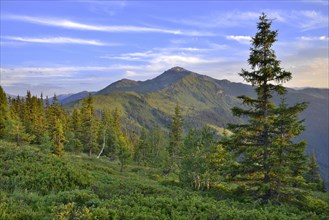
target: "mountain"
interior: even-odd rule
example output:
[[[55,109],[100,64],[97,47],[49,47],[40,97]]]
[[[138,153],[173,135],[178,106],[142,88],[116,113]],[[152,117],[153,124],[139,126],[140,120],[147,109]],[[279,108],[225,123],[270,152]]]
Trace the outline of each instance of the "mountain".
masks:
[[[132,91],[138,93],[143,94],[160,90],[165,88],[171,84],[189,75],[197,74],[190,71],[184,69],[180,67],[174,67],[164,72],[164,73],[157,77],[151,80],[141,81],[135,81],[127,79],[123,79],[111,84],[105,88],[96,93],[96,94],[101,95],[108,94],[114,91]]]
[[[83,91],[75,94],[63,94],[56,96],[57,99],[59,103],[63,105],[74,102],[79,101],[90,95],[94,95],[96,93],[94,92]],[[53,101],[53,97],[50,97],[49,100],[50,105]]]
[[[190,127],[201,127],[205,125],[215,128],[220,134],[228,123],[241,123],[242,119],[234,117],[231,112],[231,108],[242,104],[236,97],[242,95],[255,96],[254,88],[249,85],[238,83],[234,83],[227,80],[218,80],[186,70],[180,67],[175,67],[166,71],[154,79],[143,81],[136,81],[125,79],[116,82],[93,94],[94,96],[95,108],[99,110],[118,108],[122,113],[127,130],[139,130],[141,126],[151,129],[154,126],[159,125],[165,129],[169,127],[176,103],[179,103],[185,118],[185,125],[187,129]],[[288,89],[287,100],[289,104],[306,101],[310,104],[307,109],[301,114],[301,118],[305,119],[306,131],[299,137],[308,141],[307,152],[315,151],[318,162],[321,168],[321,174],[325,179],[329,179],[328,173],[329,169],[328,150],[328,123],[329,89],[304,88],[299,90],[293,89]],[[71,103],[66,106],[72,107],[78,103]],[[280,99],[276,96],[274,99],[278,103]]]
[[[84,98],[94,94],[94,92],[83,91],[75,94],[72,94],[64,98],[59,100],[59,102],[63,105],[64,105],[71,102],[78,101],[84,99]]]

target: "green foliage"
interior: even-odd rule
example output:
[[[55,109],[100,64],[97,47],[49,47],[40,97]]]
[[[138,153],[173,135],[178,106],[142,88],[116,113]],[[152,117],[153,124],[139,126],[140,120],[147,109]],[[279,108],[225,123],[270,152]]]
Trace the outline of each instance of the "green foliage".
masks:
[[[174,115],[172,118],[172,122],[169,129],[170,129],[169,134],[169,141],[168,150],[167,148],[170,157],[168,163],[168,172],[170,172],[174,170],[176,165],[177,166],[178,166],[180,161],[183,139],[183,118],[181,114],[181,109],[178,103],[177,103],[175,108]]]
[[[25,128],[23,124],[17,116],[12,116],[12,118],[6,121],[6,130],[5,136],[7,140],[10,140],[16,142],[17,147],[18,146],[22,143],[30,143],[33,139],[34,136],[27,133],[26,134]]]
[[[140,135],[139,139],[134,150],[134,161],[139,165],[149,166],[154,167],[158,167],[158,168],[166,166],[165,162],[169,161],[169,154],[166,148],[168,145],[166,137],[167,135],[159,126],[155,126],[149,131],[143,128]]]
[[[8,124],[9,116],[10,118],[8,104],[6,95],[1,85],[0,87],[0,139],[2,139],[5,137],[6,131],[5,131]]]
[[[306,173],[305,174],[305,178],[308,184],[311,189],[321,191],[325,191],[324,181],[322,179],[319,172],[319,167],[317,163],[314,151],[313,151],[308,164],[308,168]]]
[[[208,127],[206,127],[201,130],[191,129],[187,135],[185,139],[183,151],[184,156],[182,162],[181,161],[180,179],[183,183],[191,185],[194,189],[208,189],[220,183],[224,179],[221,175],[225,166],[226,168],[230,158],[229,154],[225,150],[218,142],[215,138],[215,131]]]
[[[144,164],[145,166],[147,162],[148,145],[146,141],[146,130],[143,128],[137,144],[134,151],[134,161],[136,161],[138,165]]]
[[[146,82],[123,80],[102,92],[111,92],[111,96],[87,97],[77,104],[70,115],[59,104],[55,95],[51,104],[48,98],[34,96],[28,91],[25,98],[8,99],[0,86],[0,137],[16,142],[17,146],[0,140],[0,219],[241,219],[327,219],[329,212],[327,193],[306,191],[310,189],[324,191],[314,154],[311,159],[306,177],[309,184],[304,181],[306,141],[296,142],[296,137],[304,130],[303,121],[297,116],[307,107],[304,102],[289,107],[283,97],[279,106],[275,106],[274,94],[285,95],[285,88],[280,84],[291,79],[291,73],[284,71],[271,48],[277,37],[277,31],[270,31],[271,22],[263,13],[258,24],[258,31],[253,39],[249,62],[252,71],[242,70],[241,76],[255,87],[256,99],[245,95],[239,96],[246,108],[234,107],[232,113],[237,116],[247,116],[248,120],[231,120],[227,111],[237,100],[222,93],[232,90],[225,81],[221,82],[176,67],[153,80],[159,83],[158,88]],[[186,116],[189,127],[207,124],[214,129],[206,127],[201,130],[191,129],[184,140],[183,118],[182,112],[193,111]],[[245,123],[231,126],[230,137],[222,127],[227,121]],[[168,134],[159,126],[170,123],[171,109],[175,108]],[[104,107],[102,111],[95,110],[95,104]],[[102,147],[96,159],[93,155],[98,150]],[[114,88],[130,92],[114,92]],[[221,120],[213,116],[221,113]],[[81,154],[81,149],[90,155]],[[206,120],[197,122],[198,117]],[[110,100],[111,110],[107,107]],[[223,137],[217,141],[218,135]]]
[[[64,140],[65,142],[64,136],[63,127],[60,120],[58,119],[56,120],[55,121],[53,133],[53,147],[54,145],[53,153],[58,156],[60,156],[60,157],[64,155]]]
[[[117,138],[116,142],[117,146],[117,152],[118,158],[120,162],[121,166],[120,167],[120,172],[122,172],[127,163],[131,156],[131,152],[132,152],[126,137],[123,135],[119,135]]]
[[[89,152],[90,157],[92,153],[96,150],[98,146],[97,139],[97,134],[98,124],[95,114],[93,100],[93,99],[91,95],[87,98],[86,98],[82,101],[81,112],[81,129],[84,131],[82,136],[81,137],[81,143],[82,143],[84,147],[86,152]]]
[[[173,115],[173,110],[178,102],[183,113],[185,130],[195,127],[200,129],[206,125],[215,128],[221,133],[222,129],[227,127],[227,123],[246,123],[245,118],[232,117],[231,108],[234,106],[241,106],[241,102],[235,97],[243,94],[252,97],[256,96],[254,89],[249,85],[238,83],[233,83],[226,80],[216,80],[212,78],[185,70],[181,68],[178,69],[174,68],[153,79],[142,82],[133,82],[134,86],[130,88],[130,83],[127,84],[115,83],[109,86],[107,91],[97,93],[93,96],[95,111],[108,111],[118,108],[121,114],[121,123],[126,131],[130,132],[134,131],[139,135],[142,127],[150,132],[154,126],[158,126],[163,130],[167,131]],[[328,179],[329,170],[328,151],[328,140],[327,136],[328,126],[327,120],[328,116],[327,106],[329,105],[328,100],[328,89],[307,88],[298,90],[291,89],[287,89],[288,92],[286,96],[288,105],[292,106],[297,102],[302,102],[307,101],[310,105],[300,116],[300,118],[305,118],[306,131],[299,136],[298,140],[308,140],[307,153],[311,153],[310,147],[314,148],[320,167],[321,175],[323,179]],[[280,104],[280,97],[274,94],[273,100],[276,104]],[[74,106],[79,106],[78,102],[64,106],[70,109]],[[148,91],[145,85],[153,91]]]
[[[129,166],[121,173],[117,162],[101,158],[99,159],[82,154],[72,154],[68,152],[61,158],[56,157],[35,147],[23,145],[19,147],[7,142],[0,141],[0,219],[281,219],[327,219],[329,214],[328,205],[328,200],[324,201],[325,194],[318,192],[316,197],[311,195],[301,196],[300,200],[294,204],[283,203],[279,204],[263,204],[259,201],[248,200],[240,201],[229,199],[219,199],[219,194],[207,193],[200,191],[191,191],[186,188],[182,188],[177,184],[177,176],[163,177],[160,170],[152,168],[135,166]],[[154,176],[158,176],[156,181]]]
[[[44,154],[41,150],[36,148],[25,146],[16,147],[6,142],[1,142],[0,145],[1,158],[0,163],[2,168],[1,171],[1,175],[0,184],[3,190],[10,192],[13,192],[17,190],[28,190],[37,191],[43,194],[51,192],[57,192],[65,190],[75,189],[77,187],[84,187],[90,184],[90,179],[88,175],[84,174],[76,167],[73,166],[67,158],[58,158],[48,153]]]

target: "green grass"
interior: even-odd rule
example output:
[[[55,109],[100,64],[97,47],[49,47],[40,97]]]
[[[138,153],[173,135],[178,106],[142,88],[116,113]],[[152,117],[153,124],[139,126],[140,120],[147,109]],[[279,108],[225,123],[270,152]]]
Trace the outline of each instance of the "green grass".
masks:
[[[68,153],[62,158],[58,158],[47,151],[34,146],[16,146],[11,143],[0,141],[0,219],[329,219],[328,194],[318,192],[305,198],[306,203],[286,204],[263,204],[259,201],[230,196],[218,190],[206,191],[194,191],[187,187],[180,186],[176,175],[163,176],[160,170],[152,168],[131,165],[126,167],[123,173],[119,172],[120,167],[117,161],[110,161],[106,158],[99,159],[82,154],[74,154]]]

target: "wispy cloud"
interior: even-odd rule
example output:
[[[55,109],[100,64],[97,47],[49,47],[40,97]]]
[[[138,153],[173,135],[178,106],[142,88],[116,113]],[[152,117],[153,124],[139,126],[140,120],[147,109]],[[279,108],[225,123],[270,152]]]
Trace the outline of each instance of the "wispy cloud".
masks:
[[[179,19],[181,20],[173,19],[164,19],[176,23],[180,23],[186,25],[192,26],[209,28],[226,27],[238,26],[242,25],[242,23],[246,24],[247,23],[254,23],[255,19],[256,21],[260,14],[261,13],[253,12],[248,12],[233,11],[229,12],[219,12],[215,13],[205,16],[198,16],[194,18],[188,19]]]
[[[328,22],[329,16],[321,13],[321,12],[313,10],[303,10],[301,11],[292,11],[292,13],[285,15],[287,17],[286,21],[290,24],[299,28],[304,31],[307,31],[320,28],[324,28],[329,26]]]
[[[304,41],[329,41],[329,37],[323,36],[317,37],[313,37],[303,36],[299,38]]]
[[[238,36],[230,35],[225,37],[227,38],[225,39],[232,40],[233,40],[238,42],[242,44],[250,44],[251,38],[250,36]]]
[[[218,28],[239,27],[254,26],[262,12],[265,12],[269,18],[273,19],[277,22],[284,23],[302,30],[305,31],[321,28],[328,27],[328,15],[316,10],[275,10],[263,9],[265,10],[253,11],[242,11],[238,10],[228,11],[218,11],[208,15],[204,16],[197,16],[193,18],[183,19],[169,19],[165,18],[162,20],[167,20],[174,23],[178,23],[182,24],[196,27],[211,28]]]
[[[152,32],[155,33],[172,34],[176,35],[197,36],[214,36],[214,34],[210,32],[204,32],[189,30],[171,29],[151,27],[140,26],[124,25],[111,25],[113,26],[103,25],[87,24],[74,21],[66,19],[57,18],[37,17],[30,16],[10,15],[4,15],[2,19],[15,20],[42,25],[58,27],[69,29],[88,31],[113,32],[112,33],[130,32],[137,33],[148,33]]]
[[[36,43],[53,44],[80,44],[85,45],[104,46],[110,46],[119,45],[117,44],[111,44],[103,42],[96,40],[76,38],[60,37],[55,37],[39,38],[23,37],[7,36],[3,36],[5,37],[1,37],[4,39],[16,41],[32,43]]]
[[[230,27],[249,26],[254,25],[263,11],[246,11],[235,10],[231,11],[220,11],[204,16],[197,16],[193,18],[185,19],[170,19],[166,18],[162,20],[168,20],[174,23],[178,23],[191,26],[209,28],[219,28],[217,27],[224,28]],[[285,21],[285,17],[279,11],[265,10],[266,13],[269,17],[281,22]]]
[[[101,58],[108,59],[116,59],[128,61],[142,61],[150,65],[168,67],[168,66],[185,65],[195,65],[204,64],[217,63],[222,61],[222,59],[205,57],[198,53],[198,55],[192,53],[199,52],[197,48],[191,49],[193,48],[157,48],[159,49],[150,50],[142,52],[129,53],[125,53],[118,56],[108,56],[110,55],[101,56]],[[191,53],[177,53],[177,49],[186,49],[186,51]]]
[[[41,78],[46,77],[44,78],[55,77],[69,77],[73,76],[78,72],[106,72],[106,73],[113,70],[124,69],[130,70],[131,69],[135,69],[135,66],[127,65],[114,65],[112,66],[73,66],[51,67],[26,67],[4,68],[0,68],[0,72],[9,76],[15,75],[15,78],[26,78],[24,77],[33,78]]]

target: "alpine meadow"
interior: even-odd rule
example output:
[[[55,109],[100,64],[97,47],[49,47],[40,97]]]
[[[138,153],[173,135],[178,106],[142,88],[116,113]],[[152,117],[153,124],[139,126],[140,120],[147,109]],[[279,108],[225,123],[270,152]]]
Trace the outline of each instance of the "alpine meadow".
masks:
[[[296,73],[288,71],[276,55],[276,44],[280,43],[280,31],[273,28],[277,20],[267,13],[257,14],[256,33],[248,40],[249,57],[244,57],[249,68],[235,74],[247,84],[217,79],[190,71],[179,66],[169,66],[166,71],[152,79],[141,81],[122,79],[94,92],[81,92],[68,95],[36,96],[27,89],[26,96],[9,95],[1,84],[0,92],[0,219],[207,219],[329,219],[328,175],[329,171],[328,144],[328,88],[291,88],[284,85],[294,78]],[[70,28],[108,31],[110,27],[100,26],[94,27],[63,20]],[[44,25],[47,21],[41,21],[25,16],[27,23]],[[142,31],[159,32],[159,28],[145,27]],[[61,23],[46,23],[60,28]],[[20,20],[16,15],[5,19]],[[149,52],[138,57],[151,56]],[[72,78],[63,76],[63,82]],[[197,39],[197,32],[192,32],[193,37]],[[168,34],[172,30],[160,30]],[[90,44],[102,44],[93,40]],[[213,61],[204,61],[208,66]],[[121,26],[128,29],[133,26]]]

